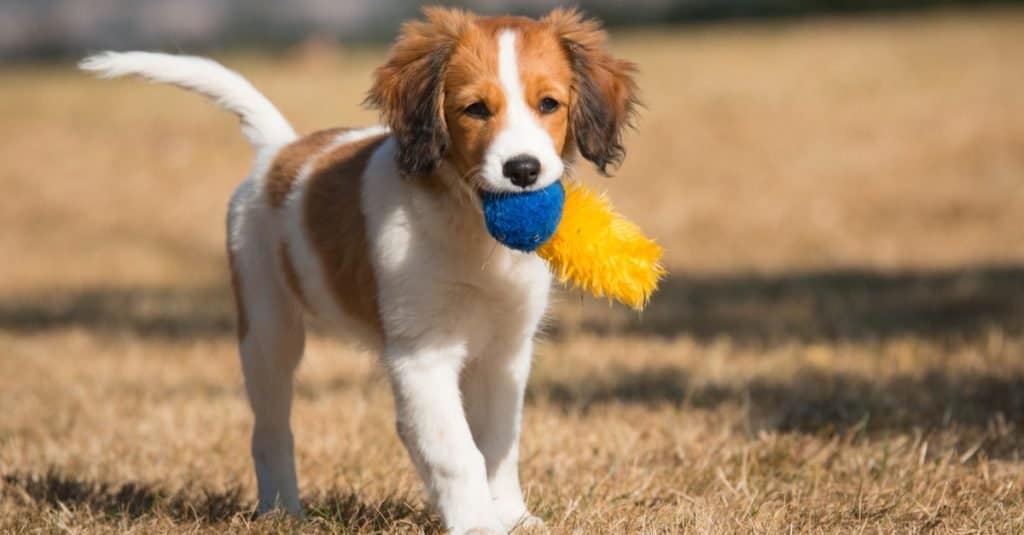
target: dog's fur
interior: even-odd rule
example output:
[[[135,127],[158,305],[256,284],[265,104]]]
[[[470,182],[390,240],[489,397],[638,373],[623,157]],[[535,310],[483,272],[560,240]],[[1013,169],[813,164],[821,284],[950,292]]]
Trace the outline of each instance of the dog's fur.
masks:
[[[520,488],[517,463],[521,411],[535,333],[548,302],[550,270],[540,258],[499,246],[484,230],[478,192],[540,189],[561,178],[577,152],[603,170],[622,159],[621,129],[630,121],[635,102],[634,65],[612,57],[604,47],[605,35],[598,24],[572,11],[556,10],[540,20],[512,17],[482,18],[455,9],[425,9],[426,20],[405,23],[386,63],[378,69],[366,103],[381,110],[388,127],[325,130],[299,138],[275,107],[241,77],[208,59],[139,52],[105,53],[85,59],[81,67],[107,77],[135,75],[188,88],[210,97],[241,118],[243,132],[256,151],[254,169],[233,195],[228,211],[227,242],[238,313],[238,338],[247,391],[254,414],[252,450],[258,483],[260,512],[276,507],[300,514],[290,421],[293,373],[304,350],[304,310],[379,352],[392,384],[397,412],[397,430],[450,531],[504,532],[522,521],[541,522],[528,514]],[[505,160],[525,153],[541,163],[536,181],[524,188],[513,184],[502,170]]]

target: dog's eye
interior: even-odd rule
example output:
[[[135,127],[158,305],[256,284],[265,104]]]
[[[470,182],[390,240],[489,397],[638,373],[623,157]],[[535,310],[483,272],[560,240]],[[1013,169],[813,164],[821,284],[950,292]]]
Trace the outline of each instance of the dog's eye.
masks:
[[[560,106],[560,103],[556,100],[550,97],[546,97],[541,99],[538,105],[539,111],[543,114],[550,114],[556,112]]]
[[[472,117],[480,119],[487,119],[491,117],[491,112],[483,101],[478,101],[465,108],[464,113]]]

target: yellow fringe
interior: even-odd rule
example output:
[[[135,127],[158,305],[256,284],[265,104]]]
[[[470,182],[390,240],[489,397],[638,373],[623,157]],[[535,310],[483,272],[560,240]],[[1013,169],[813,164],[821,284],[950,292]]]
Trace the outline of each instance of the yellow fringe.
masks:
[[[663,251],[655,242],[645,236],[635,224],[616,213],[606,198],[587,189],[579,183],[565,181],[566,197],[561,221],[552,238],[538,249],[537,253],[549,263],[555,276],[561,283],[585,290],[596,296],[617,300],[638,311],[643,309],[666,271],[660,262]]]

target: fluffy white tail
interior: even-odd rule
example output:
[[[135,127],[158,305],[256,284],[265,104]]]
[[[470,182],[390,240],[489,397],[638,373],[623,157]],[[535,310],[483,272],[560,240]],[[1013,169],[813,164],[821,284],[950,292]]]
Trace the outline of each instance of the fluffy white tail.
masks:
[[[241,121],[243,134],[256,149],[268,146],[288,143],[297,137],[292,127],[272,103],[240,75],[209,59],[200,57],[135,51],[131,52],[105,52],[87,57],[79,63],[79,68],[94,73],[103,78],[112,78],[130,75],[136,75],[151,81],[171,84],[200,93],[216,101],[219,106],[238,115]]]

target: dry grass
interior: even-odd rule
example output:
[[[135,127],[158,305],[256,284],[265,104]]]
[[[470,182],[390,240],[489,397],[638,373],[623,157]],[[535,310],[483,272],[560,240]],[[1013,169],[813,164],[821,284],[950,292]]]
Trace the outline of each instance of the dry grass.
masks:
[[[532,508],[559,533],[787,532],[1015,533],[1024,531],[1024,102],[1024,11],[1002,11],[650,31],[618,36],[617,49],[640,63],[647,110],[628,142],[630,157],[616,180],[602,181],[620,207],[665,244],[673,274],[643,317],[564,294],[536,359],[525,417],[523,475]],[[284,518],[251,519],[255,492],[247,450],[249,419],[231,334],[231,308],[221,248],[223,205],[250,158],[232,120],[192,97],[166,88],[86,80],[68,67],[0,69],[0,226],[0,396],[0,532],[436,531],[437,525],[394,433],[388,389],[372,358],[315,335],[299,375],[295,420],[299,469],[309,516],[301,525]],[[224,58],[267,91],[301,129],[374,120],[357,106],[380,49]]]

